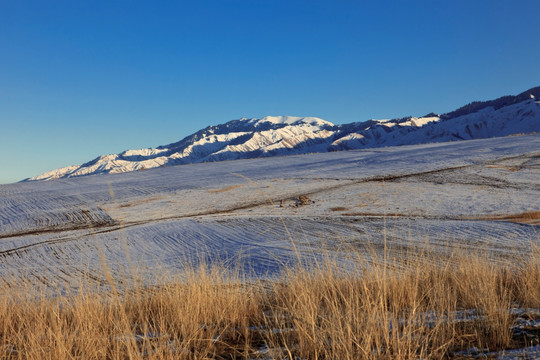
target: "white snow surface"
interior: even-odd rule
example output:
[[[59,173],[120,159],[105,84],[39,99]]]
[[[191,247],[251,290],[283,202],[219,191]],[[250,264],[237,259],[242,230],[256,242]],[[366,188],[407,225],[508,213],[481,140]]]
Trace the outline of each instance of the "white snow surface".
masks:
[[[377,120],[339,125],[315,117],[269,116],[259,119],[251,119],[243,118],[215,126],[210,126],[178,142],[155,148],[125,151],[119,154],[104,155],[79,166],[71,166],[50,171],[27,180],[47,180],[97,174],[130,172],[164,166],[295,154],[381,147],[497,137],[518,134],[540,132],[540,102],[533,98],[528,98],[523,101],[498,108],[487,106],[478,111],[455,117],[429,115],[424,117],[408,117],[399,119]]]
[[[497,138],[240,160],[166,167],[134,172],[0,185],[0,272],[5,279],[19,279],[60,287],[80,283],[81,277],[103,279],[103,263],[107,264],[113,275],[121,279],[132,265],[150,277],[181,268],[186,261],[203,254],[231,265],[241,260],[249,270],[259,276],[271,276],[288,263],[320,256],[327,251],[335,252],[346,263],[348,253],[341,250],[344,245],[366,250],[366,257],[384,244],[402,254],[404,247],[417,248],[428,244],[433,249],[446,249],[447,244],[457,244],[466,248],[487,250],[507,256],[526,252],[533,243],[538,243],[538,225],[500,221],[496,221],[497,217],[540,210],[540,134]],[[309,196],[312,202],[303,206],[295,206],[300,195]]]

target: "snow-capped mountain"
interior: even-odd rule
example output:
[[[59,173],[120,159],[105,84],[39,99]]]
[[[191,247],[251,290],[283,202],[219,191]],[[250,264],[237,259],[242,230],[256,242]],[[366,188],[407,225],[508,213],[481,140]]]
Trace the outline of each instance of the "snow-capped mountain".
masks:
[[[492,101],[474,102],[447,114],[437,115],[432,113],[422,117],[407,117],[398,119],[376,120],[339,125],[314,117],[270,116],[259,119],[242,119],[230,121],[222,125],[210,126],[191,135],[178,142],[155,148],[125,151],[119,154],[101,156],[80,166],[71,166],[51,171],[26,180],[46,180],[104,173],[118,173],[153,168],[163,166],[258,157],[367,148],[495,137],[521,133],[540,132],[540,86],[515,96],[505,96]]]

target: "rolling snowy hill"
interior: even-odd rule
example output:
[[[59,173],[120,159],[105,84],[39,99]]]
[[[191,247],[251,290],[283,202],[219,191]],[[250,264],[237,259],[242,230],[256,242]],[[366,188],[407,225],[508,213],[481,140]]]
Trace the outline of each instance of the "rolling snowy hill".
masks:
[[[119,173],[152,168],[163,166],[260,157],[380,147],[496,137],[540,131],[540,87],[535,87],[516,96],[505,96],[495,100],[482,102],[473,102],[450,113],[441,115],[431,114],[421,117],[409,117],[386,120],[375,120],[339,125],[314,117],[268,116],[261,119],[242,119],[230,121],[222,125],[210,126],[191,135],[178,142],[155,148],[125,151],[119,154],[104,155],[82,165],[70,166],[48,172],[26,180],[45,180],[108,173]]]
[[[392,259],[427,246],[432,250],[443,251],[454,245],[499,256],[524,254],[539,245],[540,175],[540,134],[359,150],[320,153],[167,167],[112,175],[82,176],[54,181],[37,181],[0,185],[0,272],[4,281],[50,287],[56,293],[60,287],[79,287],[82,277],[105,285],[111,277],[124,282],[134,267],[145,277],[181,271],[184,264],[202,258],[227,264],[244,264],[246,273],[264,277],[278,273],[286,265],[325,254],[345,265],[352,247],[369,258],[377,250],[393,249]],[[306,203],[301,197],[312,199]]]

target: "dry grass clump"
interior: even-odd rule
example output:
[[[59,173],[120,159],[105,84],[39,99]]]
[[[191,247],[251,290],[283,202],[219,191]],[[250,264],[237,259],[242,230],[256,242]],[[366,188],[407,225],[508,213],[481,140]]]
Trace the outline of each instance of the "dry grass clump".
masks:
[[[12,290],[10,295],[0,298],[0,359],[252,359],[257,358],[318,359],[439,359],[452,357],[455,352],[474,347],[493,351],[525,345],[512,332],[514,316],[509,310],[514,307],[540,308],[540,256],[535,250],[527,257],[508,263],[492,260],[484,254],[465,254],[456,252],[448,256],[426,253],[410,254],[401,261],[372,258],[369,262],[359,257],[352,268],[332,259],[307,266],[285,269],[281,277],[270,281],[255,281],[242,278],[239,272],[205,265],[190,268],[180,277],[170,279],[166,285],[124,287],[120,290],[84,291],[73,294],[60,294],[54,297],[38,296],[28,291]]]
[[[240,355],[246,351],[245,344],[252,344],[255,340],[248,328],[261,314],[258,286],[241,285],[238,273],[224,272],[222,268],[201,266],[195,269],[186,270],[181,279],[172,279],[167,285],[129,289],[121,293],[114,290],[107,292],[88,292],[52,297],[31,297],[25,292],[18,292],[0,301],[0,358],[27,359],[127,359],[187,359],[220,358]]]
[[[529,275],[534,268],[538,271],[538,257],[533,257],[517,266],[491,262],[484,256],[455,255],[448,257],[424,254],[418,257],[411,256],[403,262],[378,262],[364,265],[360,272],[343,272],[335,263],[325,264],[314,271],[303,269],[289,270],[285,283],[275,288],[272,300],[274,305],[270,327],[281,328],[280,337],[273,337],[270,347],[292,349],[290,353],[301,358],[396,359],[445,358],[457,351],[473,347],[482,349],[499,350],[514,346],[512,328],[513,316],[509,310],[514,306],[540,307],[540,301],[533,296],[540,290],[540,276],[533,279]],[[276,357],[282,358],[287,352]]]

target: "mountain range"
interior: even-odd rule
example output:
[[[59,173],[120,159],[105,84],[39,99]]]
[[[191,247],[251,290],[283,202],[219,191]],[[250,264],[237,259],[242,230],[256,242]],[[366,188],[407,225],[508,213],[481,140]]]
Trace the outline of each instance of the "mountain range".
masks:
[[[384,120],[373,120],[337,125],[316,117],[274,116],[267,116],[260,119],[252,118],[243,118],[214,126],[209,126],[177,142],[158,147],[135,150],[127,150],[119,154],[104,155],[81,165],[70,166],[50,171],[24,181],[57,179],[96,174],[117,173],[148,169],[163,166],[284,155],[357,149],[474,139],[505,136],[540,131],[540,87],[535,87],[515,96],[504,96],[494,100],[473,102],[449,113],[439,115],[431,113],[421,117],[407,117]]]

